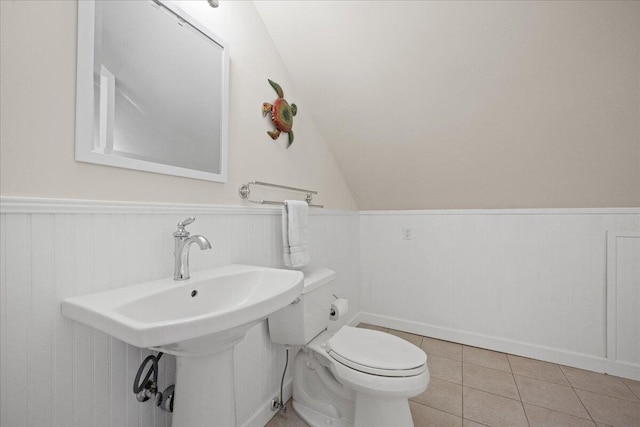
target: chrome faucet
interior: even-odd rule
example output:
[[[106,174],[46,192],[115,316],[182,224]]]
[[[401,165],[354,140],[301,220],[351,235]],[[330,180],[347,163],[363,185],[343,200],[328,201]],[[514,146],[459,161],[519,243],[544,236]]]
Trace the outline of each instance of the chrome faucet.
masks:
[[[190,247],[193,243],[197,243],[201,250],[211,249],[211,244],[207,239],[199,235],[189,237],[190,233],[186,231],[185,227],[195,221],[195,217],[190,217],[185,220],[177,224],[178,230],[173,233],[175,246],[174,253],[175,259],[174,280],[186,280],[190,278],[189,271],[189,251]]]

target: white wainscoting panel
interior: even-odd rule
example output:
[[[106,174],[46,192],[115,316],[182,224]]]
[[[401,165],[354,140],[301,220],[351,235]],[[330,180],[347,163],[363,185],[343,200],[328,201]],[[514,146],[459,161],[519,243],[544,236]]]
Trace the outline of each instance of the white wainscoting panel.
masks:
[[[522,210],[353,212],[312,210],[310,228],[312,262],[336,270],[336,295],[350,300],[350,312],[360,320],[430,336],[614,374],[633,377],[638,355],[638,238],[626,238],[640,233],[640,209],[546,209]],[[173,233],[177,222],[192,214],[198,218],[189,231],[206,236],[214,245],[210,251],[191,250],[191,267],[194,271],[237,262],[282,268],[282,242],[279,209],[262,208],[1,198],[0,205],[0,426],[170,426],[171,417],[148,404],[138,404],[131,390],[137,367],[150,351],[132,347],[105,334],[61,317],[60,301],[67,297],[171,276],[173,267]],[[265,409],[278,391],[284,363],[284,347],[270,343],[266,321],[252,328],[236,349],[236,417],[239,425],[262,426],[272,413]],[[167,355],[161,359],[160,388],[174,383],[175,359]],[[607,292],[616,285],[616,330],[613,336],[607,318]],[[617,337],[615,361],[606,340]],[[284,395],[290,395],[291,377],[287,375]],[[403,228],[411,228],[411,240],[403,239]]]
[[[640,231],[640,209],[540,210],[361,212],[361,320],[435,337],[599,371],[607,371],[607,231]],[[403,229],[411,229],[411,240],[403,239]],[[624,284],[629,296],[636,296],[630,284]],[[637,310],[634,316],[624,318],[624,322],[638,321]],[[628,261],[624,268],[639,264]]]
[[[25,426],[170,426],[171,417],[149,403],[139,404],[132,392],[133,381],[140,363],[151,351],[130,346],[96,330],[63,318],[60,312],[60,302],[64,298],[171,276],[173,272],[173,233],[178,222],[193,214],[198,220],[188,227],[193,234],[202,234],[212,242],[213,249],[204,252],[193,246],[190,259],[192,272],[236,262],[282,268],[281,218],[278,209],[184,205],[148,204],[2,198],[0,205],[0,425],[4,427]],[[236,350],[236,413],[238,424],[257,422],[256,414],[270,414],[263,409],[278,392],[284,361],[284,348],[271,344],[265,320],[251,329]],[[340,295],[350,299],[354,314],[359,310],[358,272],[359,234],[357,212],[313,210],[310,216],[310,247],[313,264],[328,266],[338,272],[337,288]],[[160,361],[160,389],[173,384],[175,377],[175,358],[166,354]]]
[[[607,268],[607,278],[608,358],[612,366],[610,370],[618,375],[636,378],[640,378],[640,233],[614,232],[609,233],[608,237]]]

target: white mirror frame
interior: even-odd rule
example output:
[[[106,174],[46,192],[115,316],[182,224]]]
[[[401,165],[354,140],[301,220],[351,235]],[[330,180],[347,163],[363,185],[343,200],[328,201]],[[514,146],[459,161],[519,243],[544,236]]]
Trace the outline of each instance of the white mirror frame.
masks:
[[[160,1],[165,7],[183,19],[222,47],[222,90],[220,166],[220,173],[208,172],[130,158],[113,156],[95,152],[93,145],[94,95],[94,54],[95,0],[83,0],[78,2],[78,36],[77,69],[76,114],[76,128],[75,159],[78,161],[117,167],[218,182],[227,182],[228,122],[229,74],[229,48],[227,43],[174,3],[169,1]]]

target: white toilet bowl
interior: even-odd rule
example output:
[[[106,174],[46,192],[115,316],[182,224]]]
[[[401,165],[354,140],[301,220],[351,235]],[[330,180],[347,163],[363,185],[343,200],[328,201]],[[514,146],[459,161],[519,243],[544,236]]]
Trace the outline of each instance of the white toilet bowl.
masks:
[[[324,332],[308,344],[295,358],[293,378],[293,406],[298,415],[312,426],[391,426],[396,427],[413,426],[408,399],[426,390],[429,379],[425,353],[417,347],[395,336],[381,332],[344,326],[334,335]]]
[[[408,399],[425,391],[430,379],[427,364],[427,356],[420,348],[398,337],[383,332],[344,326],[334,333],[326,332],[332,301],[336,299],[330,285],[335,277],[335,272],[325,268],[305,271],[305,285],[301,296],[289,306],[269,317],[269,330],[272,342],[289,345],[303,345],[302,350],[296,355],[293,371],[293,407],[300,417],[313,427],[333,426],[338,427],[406,427],[413,426]]]

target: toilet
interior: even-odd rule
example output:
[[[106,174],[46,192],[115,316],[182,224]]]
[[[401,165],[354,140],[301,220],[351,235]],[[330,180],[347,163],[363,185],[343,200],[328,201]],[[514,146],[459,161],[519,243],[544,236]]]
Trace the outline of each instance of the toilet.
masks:
[[[336,332],[328,332],[331,305],[335,298],[332,287],[336,272],[326,268],[316,268],[305,271],[304,289],[300,297],[290,305],[269,317],[268,322],[271,340],[279,344],[303,346],[296,356],[293,365],[293,408],[298,415],[311,426],[357,427],[388,426],[400,427],[413,425],[408,399],[425,391],[430,380],[426,354],[418,347],[398,337],[379,331],[344,326]]]

